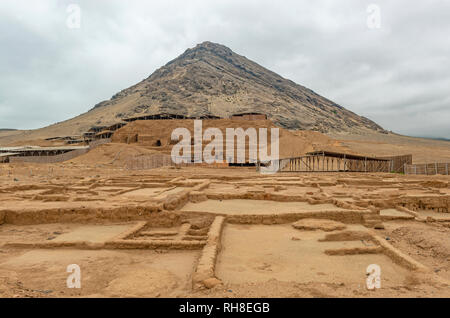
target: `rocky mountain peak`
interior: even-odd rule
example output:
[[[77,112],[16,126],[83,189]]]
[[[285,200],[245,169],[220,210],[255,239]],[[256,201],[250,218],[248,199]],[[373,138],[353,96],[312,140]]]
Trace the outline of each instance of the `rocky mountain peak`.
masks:
[[[324,132],[334,131],[349,132],[360,130],[384,131],[380,126],[368,119],[360,116],[302,86],[280,76],[245,57],[233,52],[230,48],[220,44],[207,41],[188,49],[182,54],[157,70],[143,81],[114,95],[111,100],[98,103],[94,109],[110,113],[118,120],[128,117],[146,114],[170,113],[188,116],[199,116],[210,115],[225,117],[241,112],[251,112],[264,113],[279,126],[290,129],[306,129]]]

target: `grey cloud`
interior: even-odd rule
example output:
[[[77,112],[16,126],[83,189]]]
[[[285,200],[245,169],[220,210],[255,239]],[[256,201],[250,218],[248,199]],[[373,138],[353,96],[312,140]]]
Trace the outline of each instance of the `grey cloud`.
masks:
[[[141,1],[43,0],[39,1],[15,0],[2,0],[0,4],[0,70],[0,127],[25,128],[36,128],[69,118],[86,111],[99,102],[147,77],[156,69],[183,52],[187,48],[207,40],[220,43],[291,80],[303,85],[359,114],[370,118],[390,130],[405,134],[444,137],[450,137],[449,119],[450,55],[450,2],[437,0],[421,2],[379,0],[371,1],[351,0],[338,2],[329,0],[307,1],[292,0],[280,1],[242,0],[219,1],[203,0],[183,1]],[[82,29],[69,30],[65,25],[68,3],[78,3],[82,10]],[[366,26],[367,6],[373,2],[381,7],[381,29],[371,30]]]

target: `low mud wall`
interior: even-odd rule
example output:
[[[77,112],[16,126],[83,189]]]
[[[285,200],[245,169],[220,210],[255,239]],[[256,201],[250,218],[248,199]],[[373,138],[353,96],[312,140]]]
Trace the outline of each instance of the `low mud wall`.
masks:
[[[351,255],[372,254],[378,254],[383,252],[383,249],[380,247],[356,247],[354,248],[347,248],[331,249],[325,250],[325,254],[332,256],[337,256],[335,255],[342,256]]]
[[[193,276],[193,286],[196,287],[203,285],[206,280],[215,278],[215,269],[216,259],[221,247],[221,242],[222,230],[225,222],[225,218],[220,216],[215,218],[209,229],[207,242],[203,249],[195,272]]]
[[[425,196],[417,197],[411,196],[407,196],[392,200],[394,204],[400,206],[405,207],[413,211],[422,210],[432,210],[436,212],[446,213],[450,213],[450,196]]]
[[[426,271],[430,270],[427,267],[411,258],[394,247],[383,238],[379,236],[372,230],[366,231],[345,231],[327,234],[324,239],[318,240],[321,242],[344,241],[353,241],[366,240],[375,244],[375,246],[370,246],[354,248],[329,249],[324,252],[328,255],[340,255],[373,254],[383,253],[391,259],[397,264],[411,270]]]
[[[87,250],[112,249],[157,249],[161,248],[179,250],[196,250],[200,249],[205,245],[205,241],[184,241],[180,240],[174,241],[155,240],[149,241],[119,240],[112,241],[109,241],[96,243],[84,241],[47,242],[15,242],[5,243],[0,246],[7,248],[39,249],[68,248],[72,248]]]
[[[74,209],[70,208],[66,209],[48,209],[24,211],[16,211],[6,210],[0,211],[0,218],[5,223],[19,225],[27,225],[49,223],[95,223],[125,221],[148,221],[157,226],[173,226],[181,224],[181,213],[166,211],[162,212],[161,208],[157,206],[151,207],[146,207],[122,207],[107,209],[102,209],[80,208]]]
[[[121,233],[113,239],[116,240],[125,240],[128,238],[133,236],[140,231],[146,226],[148,222],[146,221],[140,221],[134,226],[126,231]]]
[[[251,192],[236,194],[223,193],[219,194],[216,193],[212,194],[210,193],[202,195],[202,193],[194,192],[192,195],[195,201],[205,197],[212,200],[230,200],[234,199],[251,200],[264,200],[280,202],[307,202],[313,205],[318,204],[333,204],[339,207],[349,209],[358,209],[358,207],[354,205],[346,203],[336,199],[329,197],[322,196],[305,198],[305,195],[285,195],[273,193],[253,193]]]
[[[166,249],[185,250],[196,250],[200,249],[205,245],[205,241],[194,241],[174,240],[172,241],[160,240],[142,241],[134,240],[118,240],[114,241],[105,242],[104,247],[112,249],[155,249],[162,248]]]
[[[430,270],[427,267],[411,258],[411,257],[403,253],[394,247],[390,244],[384,239],[380,237],[376,234],[370,230],[370,234],[375,243],[383,249],[383,253],[390,257],[394,262],[400,265],[412,270],[422,271],[426,271]]]
[[[370,211],[350,210],[343,211],[341,210],[329,210],[331,211],[307,212],[297,212],[278,214],[244,214],[240,215],[236,214],[213,213],[200,211],[192,211],[188,212],[190,217],[203,217],[207,216],[224,217],[229,224],[263,224],[265,225],[293,223],[301,219],[309,218],[320,219],[327,219],[348,224],[365,224],[365,218],[369,215],[378,216],[378,214]]]
[[[226,219],[228,223],[235,224],[262,224],[266,225],[279,224],[283,224],[295,222],[301,219],[309,218],[320,219],[327,219],[349,224],[360,224],[364,223],[363,213],[360,211],[331,211],[309,212],[277,214],[257,215],[223,215]]]

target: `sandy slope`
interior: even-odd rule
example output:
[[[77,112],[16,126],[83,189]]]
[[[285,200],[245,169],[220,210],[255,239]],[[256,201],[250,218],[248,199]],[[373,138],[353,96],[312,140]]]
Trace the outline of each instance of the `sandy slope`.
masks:
[[[383,156],[413,154],[413,163],[417,163],[450,162],[450,142],[446,141],[404,136],[390,133],[390,134],[345,135],[329,135],[339,141],[342,145],[352,151],[377,156]]]

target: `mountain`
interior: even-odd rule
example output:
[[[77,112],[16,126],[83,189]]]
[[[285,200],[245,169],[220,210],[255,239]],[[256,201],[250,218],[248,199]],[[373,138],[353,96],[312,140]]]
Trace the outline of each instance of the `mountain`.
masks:
[[[39,130],[41,136],[78,134],[88,130],[92,125],[110,125],[125,118],[146,114],[169,113],[191,116],[212,115],[225,117],[235,113],[250,112],[264,113],[277,125],[289,129],[313,130],[323,132],[356,133],[360,131],[385,132],[381,127],[369,119],[360,116],[302,86],[284,78],[222,45],[209,42],[204,42],[191,49],[186,50],[183,54],[157,70],[147,78],[137,84],[117,93],[109,100],[101,102],[88,112],[66,121]]]

